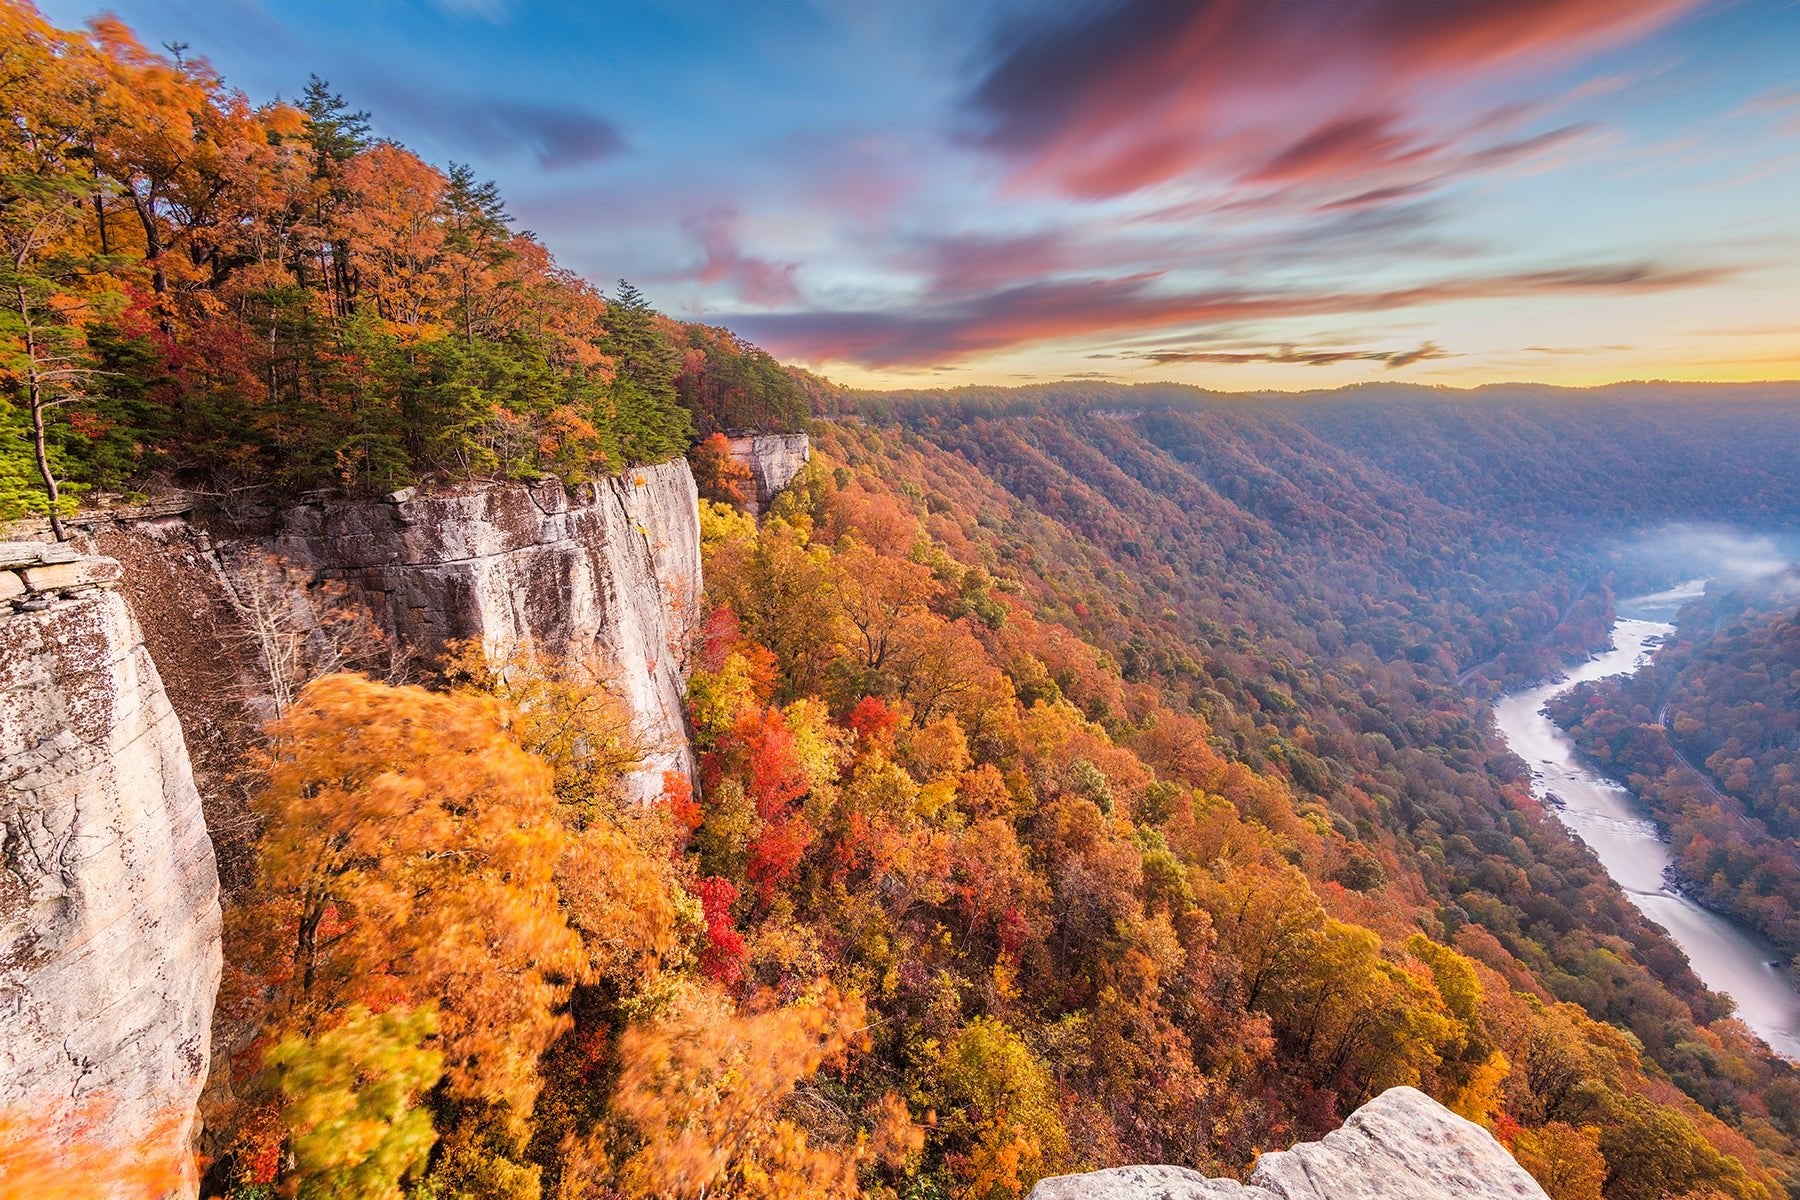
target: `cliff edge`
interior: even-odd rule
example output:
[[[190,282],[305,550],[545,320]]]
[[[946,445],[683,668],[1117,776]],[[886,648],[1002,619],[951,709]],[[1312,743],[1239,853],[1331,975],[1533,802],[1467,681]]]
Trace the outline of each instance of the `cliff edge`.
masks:
[[[1210,1178],[1185,1168],[1164,1166],[1126,1167],[1041,1180],[1027,1200],[1283,1200],[1546,1200],[1544,1191],[1487,1130],[1453,1113],[1415,1088],[1396,1086],[1361,1107],[1340,1128],[1318,1141],[1263,1155],[1246,1183]]]
[[[221,970],[219,880],[179,724],[136,622],[116,588],[121,569],[112,559],[81,556],[62,544],[0,543],[0,1013],[0,1105],[72,1130],[94,1120],[123,1145],[169,1138],[182,1156],[192,1139],[194,1105],[207,1071],[211,1017]]]
[[[486,486],[444,495],[405,490],[384,501],[326,500],[287,509],[274,536],[219,546],[229,575],[249,569],[236,557],[265,553],[356,588],[393,642],[432,660],[454,639],[531,645],[553,654],[594,654],[605,664],[651,752],[628,786],[641,800],[660,794],[663,771],[694,772],[685,723],[686,653],[701,605],[701,568],[696,487],[686,460],[676,460],[569,488],[558,482]]]
[[[728,440],[732,459],[750,471],[750,495],[746,498],[745,507],[752,516],[759,516],[766,511],[776,495],[790,483],[811,458],[810,436],[804,433],[746,433],[729,436]]]

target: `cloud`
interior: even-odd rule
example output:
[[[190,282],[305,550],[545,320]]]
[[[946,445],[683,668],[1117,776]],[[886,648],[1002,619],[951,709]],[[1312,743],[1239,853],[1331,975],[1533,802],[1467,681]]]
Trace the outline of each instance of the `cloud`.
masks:
[[[471,140],[486,137],[491,148],[510,140],[533,153],[541,166],[554,169],[588,164],[626,152],[627,142],[616,125],[603,117],[560,106],[541,105],[529,102],[494,100],[467,113],[475,127],[470,133]]]
[[[404,86],[397,80],[386,80],[370,90],[380,112],[404,114],[409,126],[428,130],[445,144],[475,150],[499,158],[523,151],[532,154],[541,167],[552,170],[584,166],[626,153],[630,147],[621,129],[610,119],[563,103],[552,104],[493,96],[450,101],[426,88]]]
[[[799,263],[778,263],[745,254],[738,238],[738,215],[732,210],[718,210],[686,222],[684,228],[699,240],[705,258],[692,272],[691,277],[704,284],[728,283],[745,304],[771,307],[790,304],[800,297],[793,277]]]
[[[939,365],[1046,341],[1293,317],[1388,311],[1442,302],[1583,293],[1636,294],[1712,284],[1730,274],[1721,268],[1677,269],[1649,263],[1583,266],[1455,278],[1403,288],[1372,291],[1214,289],[1169,291],[1156,271],[1111,278],[1034,281],[893,311],[809,311],[739,315],[722,321],[780,355],[812,363],[843,362],[874,369]]]
[[[1446,93],[1473,95],[1493,79],[1536,72],[1641,37],[1680,16],[1695,0],[1266,0],[1113,0],[1065,22],[1046,21],[1034,6],[1031,25],[1001,30],[990,48],[990,62],[965,99],[974,141],[1010,162],[1016,183],[1089,199],[1116,196],[1194,177],[1237,184],[1337,184],[1367,194],[1405,185],[1414,172],[1437,178],[1451,163],[1472,168],[1486,155],[1506,156],[1530,144],[1482,146],[1495,113],[1458,116]],[[1500,114],[1517,119],[1530,109],[1510,106]]]
[[[1433,342],[1426,341],[1413,350],[1399,351],[1365,350],[1308,350],[1289,345],[1261,351],[1212,351],[1166,350],[1152,351],[1134,356],[1162,365],[1179,363],[1236,364],[1270,363],[1324,366],[1356,361],[1378,362],[1393,370],[1419,362],[1455,357]]]

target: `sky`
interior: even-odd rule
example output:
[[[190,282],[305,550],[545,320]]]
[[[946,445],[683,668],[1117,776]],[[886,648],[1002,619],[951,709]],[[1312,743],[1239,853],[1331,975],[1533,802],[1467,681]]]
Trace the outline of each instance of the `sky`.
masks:
[[[1013,0],[588,0],[39,0],[47,17],[74,27],[105,7],[151,43],[185,43],[256,101],[297,97],[315,71],[387,135],[437,163],[466,162],[501,186],[515,220],[602,288],[627,277],[672,316],[728,327],[781,357],[853,386],[928,387],[1090,378],[1181,381],[1222,390],[1309,389],[1380,379],[1463,386],[1520,379],[1580,386],[1624,379],[1752,380],[1800,378],[1800,4],[1789,0]]]

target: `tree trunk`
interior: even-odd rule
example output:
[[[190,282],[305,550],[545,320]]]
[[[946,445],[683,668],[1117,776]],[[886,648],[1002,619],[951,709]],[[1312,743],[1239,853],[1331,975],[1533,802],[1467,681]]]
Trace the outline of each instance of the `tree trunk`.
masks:
[[[29,299],[23,286],[15,286],[17,309],[21,316],[25,340],[28,394],[35,459],[47,494],[49,519],[54,536],[58,542],[67,540],[59,512],[59,487],[48,459],[45,414],[48,401],[38,367],[38,348]]]

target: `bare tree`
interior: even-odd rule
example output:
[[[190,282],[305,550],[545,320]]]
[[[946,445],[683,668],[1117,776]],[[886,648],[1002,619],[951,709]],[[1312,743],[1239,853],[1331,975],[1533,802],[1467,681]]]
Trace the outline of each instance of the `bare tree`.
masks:
[[[228,593],[241,625],[236,636],[246,645],[257,664],[259,680],[274,705],[276,717],[285,713],[308,682],[339,670],[356,669],[394,682],[406,676],[410,661],[376,625],[367,607],[355,599],[342,581],[316,579],[313,573],[273,554],[265,553],[250,557],[228,573]]]

